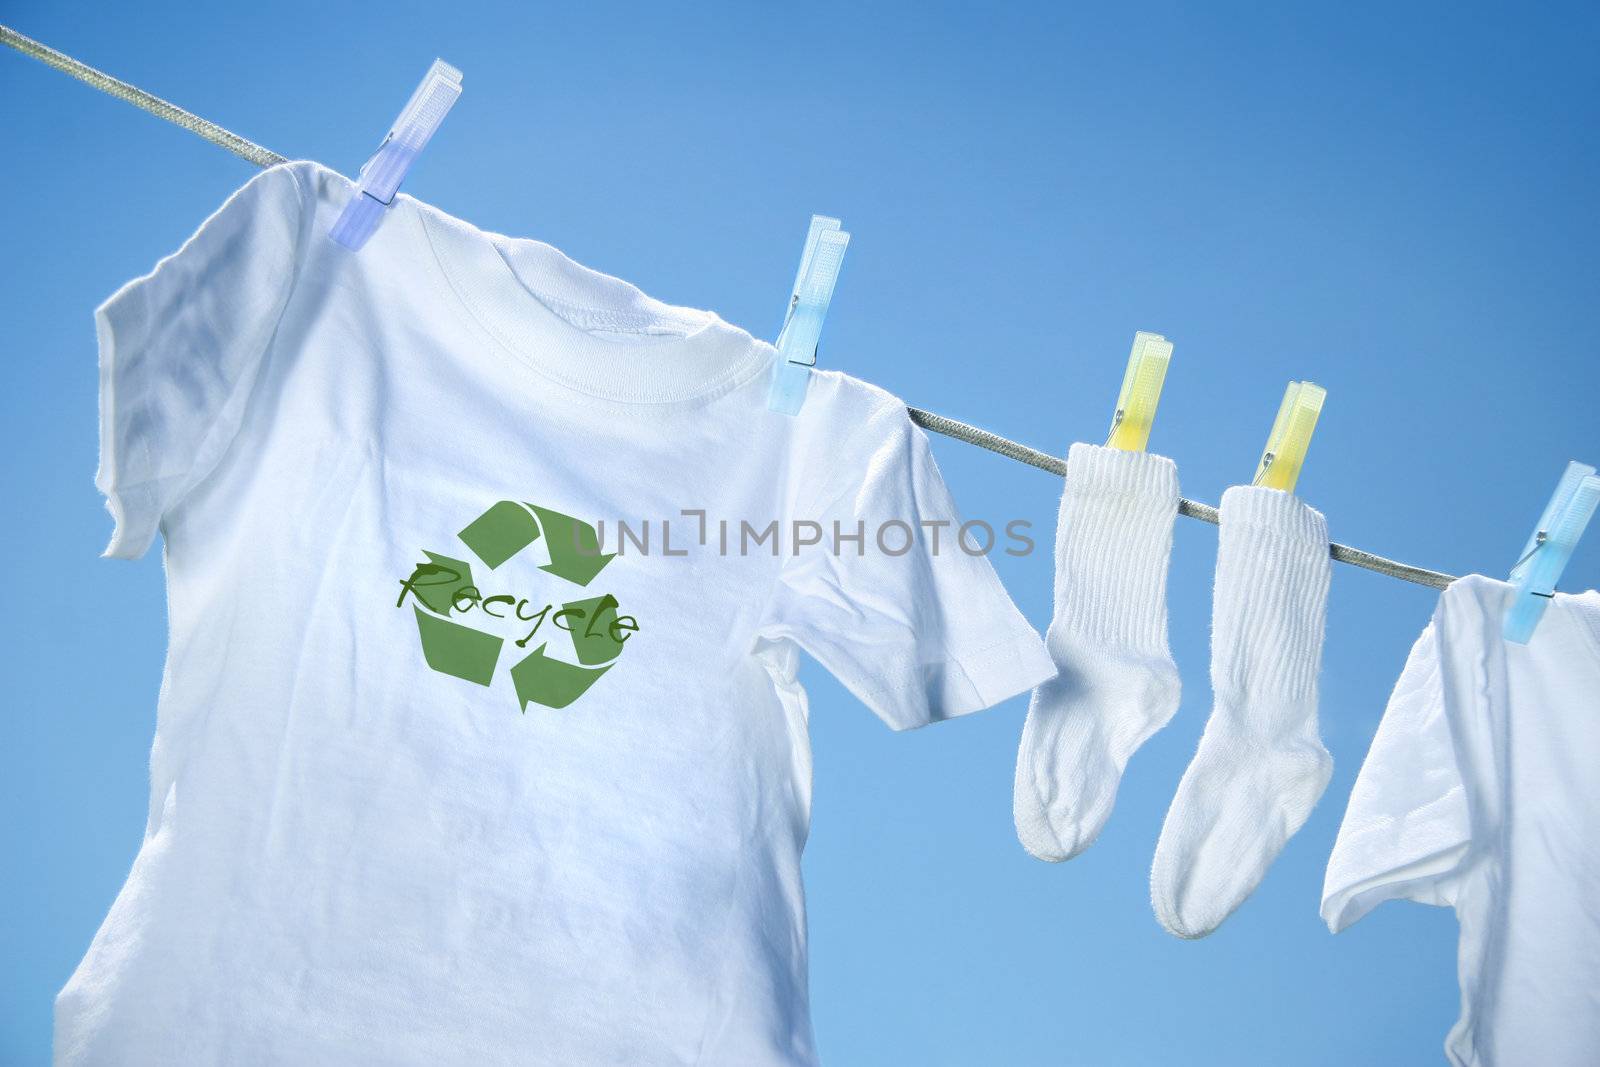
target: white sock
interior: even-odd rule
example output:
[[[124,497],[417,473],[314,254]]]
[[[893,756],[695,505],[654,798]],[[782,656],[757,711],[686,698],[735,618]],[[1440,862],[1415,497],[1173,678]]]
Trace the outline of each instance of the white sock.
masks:
[[[1163,825],[1151,872],[1152,903],[1162,926],[1179,937],[1198,938],[1213,932],[1253,891],[1290,837],[1301,827],[1329,781],[1332,760],[1320,740],[1317,721],[1317,688],[1331,568],[1324,516],[1281,490],[1241,486],[1226,490],[1221,505],[1220,541],[1214,594],[1211,672],[1215,704],[1194,758],[1183,777]]]
[[[1091,844],[1109,816],[1127,759],[1148,737],[1169,721],[1179,702],[1180,682],[1168,648],[1165,587],[1179,493],[1175,465],[1165,457],[1074,443],[1071,447],[1057,530],[1054,615],[1045,639],[1059,674],[1034,690],[1020,745],[1014,787],[1014,818],[1019,840],[1035,857],[1053,862],[1069,859]]]

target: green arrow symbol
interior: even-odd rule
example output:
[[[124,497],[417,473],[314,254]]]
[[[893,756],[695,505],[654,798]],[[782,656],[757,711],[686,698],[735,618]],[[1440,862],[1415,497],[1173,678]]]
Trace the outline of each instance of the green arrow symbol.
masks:
[[[502,643],[499,637],[431,615],[414,606],[424,657],[429,666],[436,671],[486,686],[490,685]]]
[[[544,656],[546,645],[542,645],[510,669],[521,711],[525,712],[530,702],[558,709],[568,706],[585,692],[596,680],[610,669],[609,665],[597,669],[585,668]]]
[[[551,562],[540,569],[585,587],[616,555],[601,553],[598,534],[592,526],[570,516],[530,504],[545,532]]]
[[[612,625],[617,619],[618,602],[612,594],[564,604],[563,610],[583,612],[581,617],[571,619],[569,623],[574,649],[580,663],[590,667],[618,658],[624,644],[612,636]]]
[[[532,543],[541,535],[539,525],[525,508],[512,501],[499,501],[459,533],[459,537],[492,571]]]

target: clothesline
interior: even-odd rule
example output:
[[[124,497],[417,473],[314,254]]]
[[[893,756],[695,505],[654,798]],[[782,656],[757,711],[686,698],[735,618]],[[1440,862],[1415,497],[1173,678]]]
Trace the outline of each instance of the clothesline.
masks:
[[[185,129],[264,169],[290,160],[148,92],[105,73],[0,24],[0,42],[90,85]],[[927,430],[974,445],[1062,477],[1067,473],[1065,460],[963,422],[910,406],[907,410],[913,422]],[[1330,544],[1330,554],[1333,560],[1419,585],[1443,589],[1456,579],[1452,575],[1399,562],[1339,543]],[[1215,525],[1219,522],[1217,509],[1204,503],[1182,499],[1178,513]]]

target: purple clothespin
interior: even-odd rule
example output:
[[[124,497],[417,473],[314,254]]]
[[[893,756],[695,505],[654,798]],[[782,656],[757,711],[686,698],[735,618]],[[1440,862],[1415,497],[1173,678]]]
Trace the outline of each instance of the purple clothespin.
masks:
[[[462,73],[444,61],[436,59],[377,151],[362,169],[355,192],[330,231],[333,240],[352,250],[359,250],[378,226],[413,163],[438,128],[462,92]]]

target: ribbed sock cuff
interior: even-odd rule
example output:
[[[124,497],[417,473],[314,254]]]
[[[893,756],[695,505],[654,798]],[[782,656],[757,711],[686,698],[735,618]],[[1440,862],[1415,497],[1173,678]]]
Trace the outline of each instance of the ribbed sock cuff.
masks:
[[[1326,520],[1320,513],[1283,490],[1238,485],[1225,491],[1220,510],[1220,538],[1214,597],[1212,682],[1216,692],[1238,698],[1270,695],[1298,700],[1314,695],[1321,659],[1331,567]]]
[[[1166,457],[1079,443],[1069,449],[1065,489],[1058,521],[1056,573],[1056,616],[1051,628],[1065,627],[1087,639],[1161,657],[1168,656],[1165,589],[1178,497],[1176,465]]]

